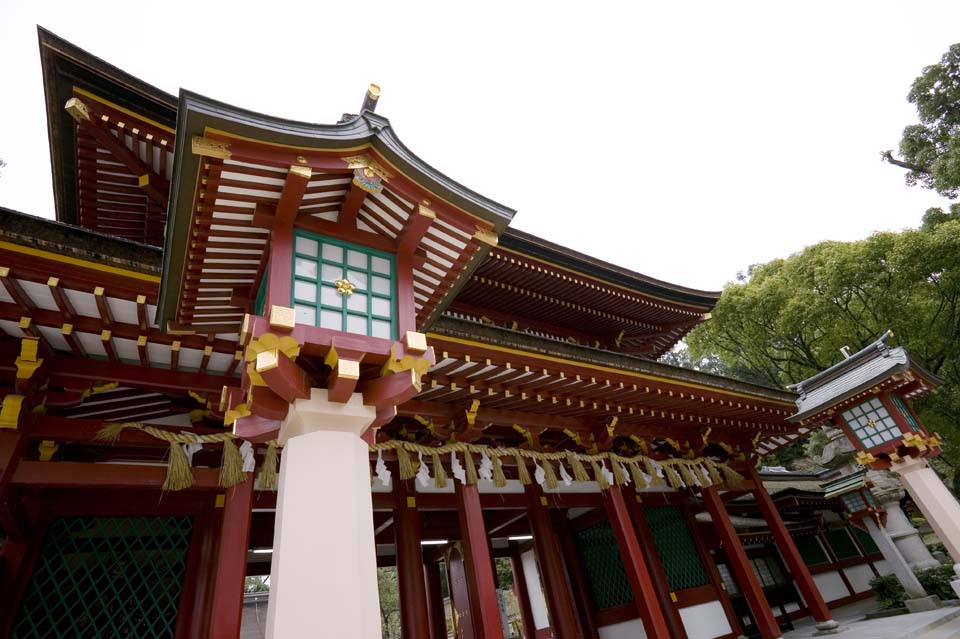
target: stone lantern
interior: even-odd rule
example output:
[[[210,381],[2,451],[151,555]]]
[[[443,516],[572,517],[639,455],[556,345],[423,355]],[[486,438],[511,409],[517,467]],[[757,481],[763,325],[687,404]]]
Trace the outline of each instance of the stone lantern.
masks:
[[[788,419],[807,428],[830,425],[840,429],[857,451],[855,459],[858,464],[873,470],[890,470],[899,476],[903,485],[947,549],[956,566],[960,566],[960,505],[927,462],[941,452],[939,434],[928,432],[910,405],[911,400],[938,387],[943,382],[910,357],[903,347],[889,347],[888,341],[894,334],[888,330],[878,340],[833,366],[791,387],[798,394],[797,413]],[[960,594],[960,572],[952,587]]]

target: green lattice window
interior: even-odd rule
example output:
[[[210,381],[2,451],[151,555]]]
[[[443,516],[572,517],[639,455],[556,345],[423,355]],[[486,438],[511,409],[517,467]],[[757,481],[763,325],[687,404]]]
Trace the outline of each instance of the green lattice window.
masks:
[[[764,556],[750,559],[750,563],[753,571],[757,578],[763,588],[771,587],[785,583],[785,580],[779,565],[775,558],[770,556]]]
[[[671,589],[681,590],[709,584],[709,578],[702,564],[693,539],[680,508],[676,507],[656,507],[642,509],[651,530],[655,545],[663,563]]]
[[[904,417],[910,426],[912,430],[916,432],[921,430],[919,423],[917,422],[912,413],[908,408],[902,398],[897,395],[890,395],[892,401],[899,411]]]
[[[826,537],[828,542],[838,560],[859,557],[860,553],[846,528],[836,528],[826,531]]]
[[[867,510],[868,506],[862,494],[858,491],[852,491],[841,495],[841,499],[847,511],[851,513],[857,513]]]
[[[816,536],[812,535],[806,535],[794,538],[794,543],[804,562],[808,566],[812,566],[820,564],[828,563],[829,559],[820,542]]]
[[[858,528],[852,528],[853,531],[861,545],[867,554],[870,554],[880,552],[878,547],[871,535],[867,532]]]
[[[17,639],[143,638],[164,639],[174,635],[193,522],[190,517],[71,517],[55,519],[50,525],[17,617],[12,636]]]
[[[575,543],[585,569],[595,609],[601,610],[633,602],[633,595],[620,554],[615,535],[609,522],[605,521],[575,533]]]
[[[395,280],[396,274],[394,255],[298,230],[295,235],[292,293],[297,323],[388,339],[396,338]]]
[[[903,436],[902,432],[879,398],[874,397],[842,413],[843,419],[866,449],[870,449]]]

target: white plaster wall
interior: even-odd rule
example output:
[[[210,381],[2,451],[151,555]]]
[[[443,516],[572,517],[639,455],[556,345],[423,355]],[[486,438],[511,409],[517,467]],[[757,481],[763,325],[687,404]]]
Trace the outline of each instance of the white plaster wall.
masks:
[[[838,571],[831,571],[833,572],[821,573],[813,576],[813,579],[823,598],[827,603],[850,595]]]
[[[893,570],[889,563],[885,560],[880,560],[873,563],[874,567],[876,568],[880,575],[892,574]]]
[[[521,562],[525,579],[532,612],[535,629],[541,629],[549,627],[549,623],[544,594],[542,590],[538,567],[536,561],[535,552],[531,549],[521,554]]]
[[[637,618],[632,620],[598,628],[598,632],[600,639],[646,639],[647,636],[641,620]]]
[[[689,639],[710,639],[728,634],[732,631],[720,601],[712,601],[680,609],[679,614]]]
[[[871,589],[869,582],[875,575],[868,564],[853,566],[842,570],[856,593],[864,592]]]

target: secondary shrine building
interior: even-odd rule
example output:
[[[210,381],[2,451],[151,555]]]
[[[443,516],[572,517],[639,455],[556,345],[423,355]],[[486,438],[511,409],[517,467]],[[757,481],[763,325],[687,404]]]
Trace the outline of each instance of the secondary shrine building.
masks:
[[[245,575],[270,575],[267,638],[380,638],[377,566],[396,566],[404,638],[445,639],[448,620],[457,638],[648,638],[779,637],[788,618],[812,614],[823,631],[836,626],[807,564],[818,552],[836,572],[838,558],[808,544],[816,523],[802,500],[781,509],[754,471],[759,457],[799,437],[793,393],[664,365],[656,360],[705,319],[720,295],[662,282],[509,228],[514,212],[435,170],[401,142],[391,122],[375,111],[379,90],[371,86],[359,112],[329,126],[294,122],[247,111],[189,92],[171,96],[40,29],[40,42],[57,221],[0,209],[0,526],[3,530],[0,635],[18,637],[239,637]],[[522,621],[504,634],[493,561],[510,557]],[[776,606],[772,587],[793,592],[791,610]],[[827,598],[845,601],[868,594],[861,588]],[[867,567],[872,551],[849,538]],[[740,532],[747,513],[754,530]]]

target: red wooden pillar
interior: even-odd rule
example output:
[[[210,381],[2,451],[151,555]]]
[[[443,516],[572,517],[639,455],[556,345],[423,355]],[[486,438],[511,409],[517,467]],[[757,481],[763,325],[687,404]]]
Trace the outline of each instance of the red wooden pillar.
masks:
[[[652,532],[643,513],[642,508],[637,500],[639,496],[634,494],[623,494],[624,499],[637,535],[637,540],[648,567],[650,576],[653,581],[659,605],[664,613],[666,622],[670,632],[670,636],[676,639],[687,639],[687,634],[678,610],[670,596],[672,590],[660,556],[656,548]]]
[[[737,534],[729,518],[716,487],[704,488],[702,494],[705,505],[711,517],[714,527],[721,541],[741,589],[753,614],[756,623],[763,639],[775,639],[781,637],[780,629],[768,604],[760,584],[751,566]]]
[[[684,517],[692,536],[700,558],[717,593],[731,628],[737,635],[743,635],[742,622],[733,608],[732,602],[724,584],[715,560],[701,533],[701,527],[695,519],[693,514],[688,506],[683,506]]]
[[[426,561],[423,564],[423,573],[426,586],[427,602],[430,628],[429,639],[447,639],[447,631],[446,620],[440,575],[440,566],[438,562]]]
[[[455,480],[455,488],[465,567],[467,575],[471,615],[475,639],[503,639],[495,577],[492,567],[492,561],[484,523],[477,485],[465,485]]]
[[[533,619],[533,614],[529,596],[528,586],[523,568],[520,549],[515,545],[511,543],[511,553],[510,557],[514,583],[514,592],[517,597],[524,637],[531,639],[535,638],[536,629]]]
[[[780,517],[776,507],[754,468],[750,466],[749,475],[756,487],[752,491],[763,516],[769,527],[791,574],[798,586],[809,611],[816,621],[819,629],[827,629],[836,627],[837,623],[832,621],[832,616],[819,591],[788,530]]]
[[[394,468],[395,482],[394,522],[392,527],[395,533],[396,557],[402,636],[406,639],[423,639],[429,635],[430,624],[427,605],[427,597],[424,573],[419,515],[416,505],[416,494],[413,480],[399,480],[399,470]]]
[[[599,634],[595,621],[595,612],[592,600],[591,593],[584,566],[578,552],[569,521],[563,511],[555,511],[552,518],[553,524],[558,533],[560,544],[571,583],[571,587],[577,607],[577,612],[583,633],[584,639],[597,639]]]
[[[228,489],[226,493],[222,517],[223,521],[216,562],[212,604],[210,608],[210,637],[215,639],[239,637],[242,612],[244,583],[246,572],[254,481],[252,473],[247,473],[246,481]]]
[[[548,614],[555,639],[578,639],[582,635],[576,615],[576,608],[556,531],[551,520],[546,498],[538,485],[533,484],[525,488],[528,502],[528,518],[530,523],[547,602]]]
[[[619,486],[613,486],[607,490],[602,491],[604,502],[612,528],[615,534],[626,573],[631,585],[636,605],[648,639],[672,639],[663,611],[658,603],[656,590],[638,541],[622,491]]]

